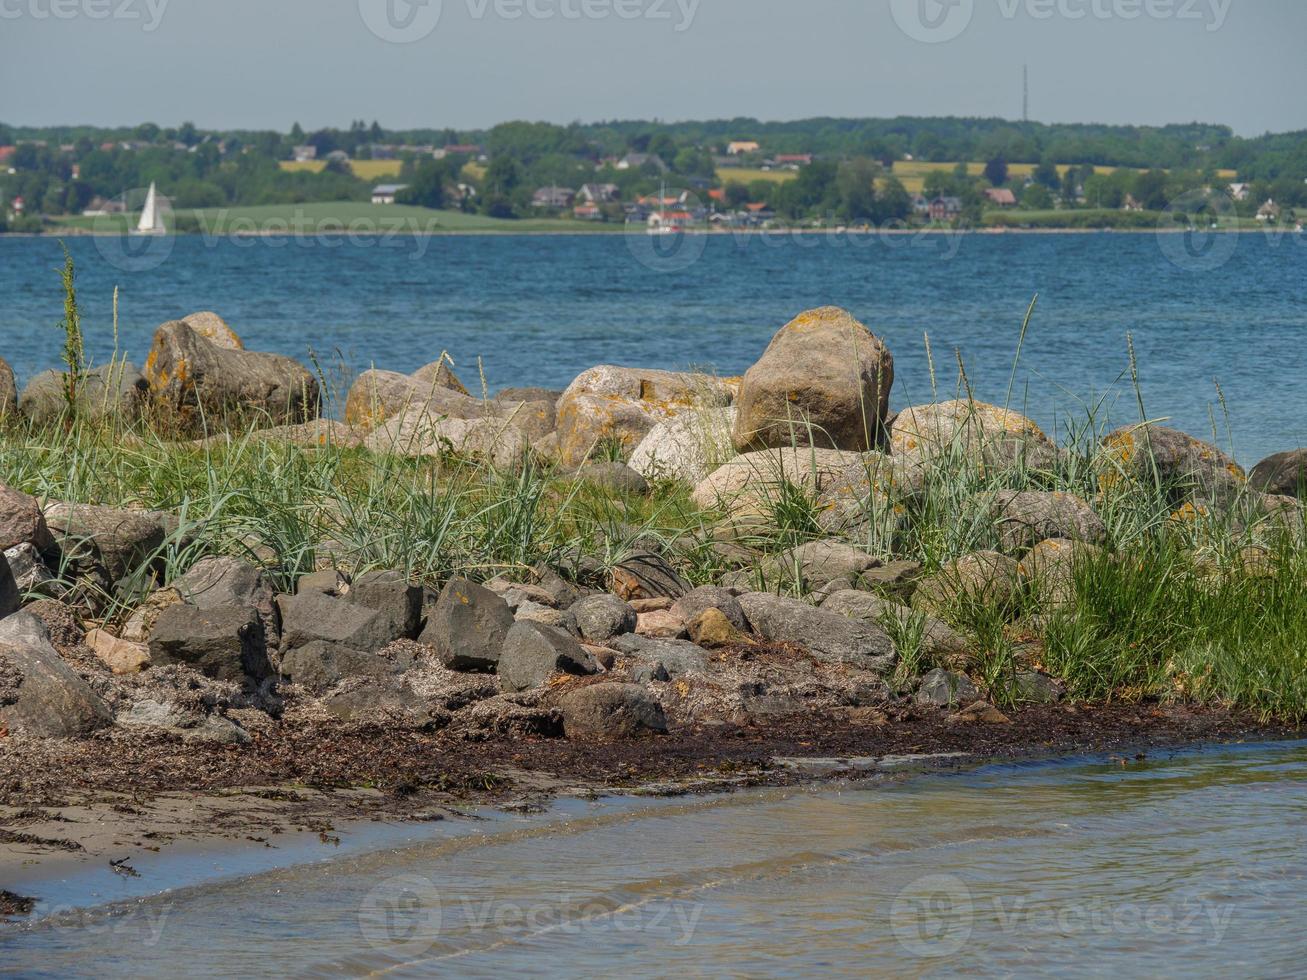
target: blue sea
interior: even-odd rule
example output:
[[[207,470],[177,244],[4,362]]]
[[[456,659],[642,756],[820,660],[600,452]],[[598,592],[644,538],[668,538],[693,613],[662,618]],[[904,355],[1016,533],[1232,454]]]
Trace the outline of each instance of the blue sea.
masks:
[[[1247,465],[1272,452],[1307,444],[1307,240],[1301,235],[1004,234],[868,235],[833,233],[812,235],[688,236],[664,240],[625,235],[421,237],[324,233],[313,237],[70,238],[89,353],[102,362],[113,352],[112,296],[119,289],[118,346],[140,363],[157,324],[204,308],[219,312],[251,347],[311,359],[340,384],[368,365],[408,372],[448,351],[468,386],[563,386],[584,369],[601,363],[742,372],[757,358],[776,329],[805,308],[828,304],[844,306],[887,341],[896,359],[894,408],[955,395],[965,383],[979,400],[1012,403],[1059,437],[1092,412],[1122,424],[1139,420],[1140,406],[1131,377],[1131,339],[1145,414],[1219,443]],[[61,347],[60,243],[52,238],[0,238],[0,351],[22,380],[57,364]],[[1023,316],[1037,293],[1038,305],[1016,361]]]

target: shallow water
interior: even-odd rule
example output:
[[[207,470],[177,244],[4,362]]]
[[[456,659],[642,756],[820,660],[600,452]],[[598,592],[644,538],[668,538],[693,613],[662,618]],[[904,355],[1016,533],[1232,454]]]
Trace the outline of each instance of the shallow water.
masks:
[[[68,243],[78,265],[88,349],[103,363],[112,351],[111,297],[120,285],[120,346],[140,363],[157,324],[202,308],[219,311],[253,348],[318,359],[337,387],[367,365],[409,371],[449,350],[465,382],[477,387],[479,356],[491,391],[507,385],[564,386],[582,370],[599,363],[668,367],[705,366],[734,375],[756,360],[775,330],[803,309],[824,304],[845,306],[887,340],[896,360],[893,408],[955,394],[960,353],[976,398],[1019,405],[1055,435],[1102,395],[1111,397],[1114,422],[1138,422],[1139,409],[1128,376],[1127,334],[1134,336],[1146,413],[1221,444],[1249,465],[1270,452],[1307,444],[1300,380],[1307,366],[1307,235],[1277,235],[1220,236],[1209,252],[1186,253],[1187,237],[1122,234],[689,237],[666,259],[653,254],[648,236],[476,236],[405,238],[330,235],[300,239],[165,238],[161,239],[77,238]],[[22,379],[60,363],[62,300],[56,272],[63,258],[54,239],[0,239],[0,351]],[[1015,375],[1012,368],[1022,316],[1036,291],[1040,305]],[[934,356],[934,387],[923,338],[928,332]],[[127,247],[165,250],[130,258]]]
[[[835,789],[740,794],[703,800],[566,802],[551,814],[433,825],[422,842],[177,891],[48,924],[0,933],[0,970],[24,976],[251,976],[270,973],[323,977],[365,974],[410,977],[450,974],[477,976],[855,975],[1298,976],[1307,946],[1307,747],[1298,744],[1215,749],[1128,762],[1106,759],[986,767],[978,771]]]

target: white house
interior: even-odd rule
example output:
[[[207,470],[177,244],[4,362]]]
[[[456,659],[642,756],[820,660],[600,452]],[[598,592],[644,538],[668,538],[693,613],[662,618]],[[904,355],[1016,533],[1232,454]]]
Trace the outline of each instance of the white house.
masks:
[[[396,203],[397,194],[407,188],[407,184],[382,184],[374,187],[372,191],[371,200],[374,205],[392,205]]]

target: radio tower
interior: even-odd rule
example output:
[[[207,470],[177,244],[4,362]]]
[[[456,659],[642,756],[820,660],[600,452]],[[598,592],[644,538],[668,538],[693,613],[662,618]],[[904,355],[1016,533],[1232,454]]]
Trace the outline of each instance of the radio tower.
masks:
[[[1028,65],[1023,65],[1023,122],[1029,123],[1029,88]]]

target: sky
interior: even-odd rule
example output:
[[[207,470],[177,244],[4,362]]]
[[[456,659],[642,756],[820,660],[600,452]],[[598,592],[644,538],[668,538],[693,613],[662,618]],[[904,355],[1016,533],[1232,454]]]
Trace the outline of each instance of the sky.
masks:
[[[287,129],[296,121],[309,130],[375,118],[386,128],[481,128],[512,119],[549,120],[760,118],[936,116],[940,115],[1022,117],[1022,64],[1030,66],[1030,117],[1036,121],[1159,124],[1197,121],[1229,125],[1242,136],[1307,128],[1306,4],[1299,0],[416,0],[0,0],[0,121],[16,124],[173,125],[189,120],[204,128]]]

